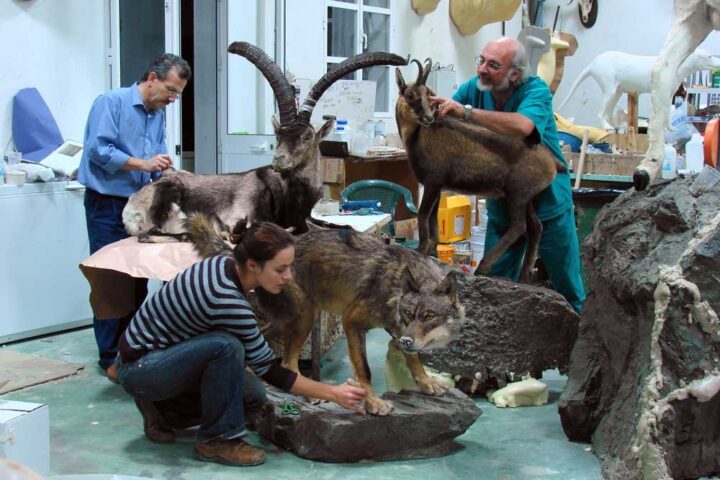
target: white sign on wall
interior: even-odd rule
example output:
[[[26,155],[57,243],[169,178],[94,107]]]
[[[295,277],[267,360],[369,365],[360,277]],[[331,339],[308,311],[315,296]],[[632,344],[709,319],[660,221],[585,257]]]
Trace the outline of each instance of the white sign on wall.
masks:
[[[366,80],[339,80],[324,92],[314,110],[311,119],[311,123],[316,124],[322,123],[322,115],[335,115],[337,119],[346,119],[361,123],[374,117],[376,86],[375,82]],[[314,82],[308,79],[296,79],[296,86],[300,88],[300,104],[302,105]]]

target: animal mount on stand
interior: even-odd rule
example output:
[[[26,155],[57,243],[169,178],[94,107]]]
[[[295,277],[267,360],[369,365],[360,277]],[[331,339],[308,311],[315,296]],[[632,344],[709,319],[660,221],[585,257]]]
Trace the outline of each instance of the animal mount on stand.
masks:
[[[519,278],[522,283],[528,281],[537,256],[542,225],[534,211],[532,199],[551,184],[558,172],[565,172],[567,168],[541,143],[539,135],[532,135],[524,139],[508,135],[502,135],[474,124],[447,116],[437,120],[428,98],[435,93],[425,85],[433,64],[428,58],[424,67],[415,59],[419,71],[417,79],[413,84],[406,84],[400,70],[396,69],[396,80],[399,90],[399,97],[396,104],[396,122],[412,171],[425,189],[418,213],[419,252],[429,254],[435,250],[438,240],[437,214],[442,190],[448,189],[462,193],[479,195],[485,198],[505,198],[508,208],[509,227],[498,243],[484,255],[475,273],[487,274],[493,265],[515,241],[527,232],[528,245]]]
[[[278,145],[271,165],[242,173],[211,175],[203,175],[186,172],[168,173],[144,187],[130,197],[122,215],[126,231],[144,242],[167,242],[183,239],[186,232],[184,222],[191,213],[202,213],[212,220],[217,230],[229,238],[234,227],[240,219],[250,222],[271,221],[285,228],[294,228],[294,233],[302,233],[308,229],[306,222],[314,205],[321,197],[322,179],[319,172],[319,142],[332,130],[334,119],[328,120],[316,131],[310,122],[313,109],[324,92],[335,82],[351,72],[376,65],[407,65],[406,60],[394,54],[383,52],[366,52],[346,59],[316,82],[301,106],[297,107],[293,88],[278,65],[259,48],[246,42],[233,42],[227,51],[244,57],[256,66],[271,86],[277,100],[279,120],[272,118]]]
[[[670,97],[679,84],[674,74],[678,68],[709,34],[713,30],[720,30],[720,0],[675,0],[675,17],[663,47],[652,71],[652,111],[648,127],[649,146],[648,153],[633,175],[635,190],[644,190],[651,181],[658,177],[664,159],[664,130],[668,122]]]
[[[538,66],[537,74],[548,84],[550,91],[554,94],[558,87],[564,73],[564,67],[565,57],[573,55],[577,49],[578,45],[577,41],[572,34],[564,32],[556,32],[552,37],[549,51],[541,57]]]

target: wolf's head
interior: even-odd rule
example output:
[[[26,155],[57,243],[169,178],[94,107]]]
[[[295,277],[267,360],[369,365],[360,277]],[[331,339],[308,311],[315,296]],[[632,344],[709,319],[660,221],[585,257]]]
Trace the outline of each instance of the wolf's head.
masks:
[[[386,329],[396,341],[399,348],[407,352],[414,352],[443,347],[455,338],[464,319],[464,309],[459,301],[457,280],[455,272],[449,272],[440,283],[425,282],[421,285],[413,275],[407,266],[402,272],[400,281],[401,291],[399,297],[396,297],[398,313],[397,320],[394,326]]]

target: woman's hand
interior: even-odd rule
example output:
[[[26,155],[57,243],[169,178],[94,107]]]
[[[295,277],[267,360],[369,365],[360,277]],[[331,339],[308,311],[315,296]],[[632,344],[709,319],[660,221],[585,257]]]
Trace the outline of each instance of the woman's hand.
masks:
[[[348,380],[348,382],[333,387],[333,396],[332,401],[337,404],[347,409],[363,415],[366,413],[364,407],[364,401],[367,391],[354,381]]]

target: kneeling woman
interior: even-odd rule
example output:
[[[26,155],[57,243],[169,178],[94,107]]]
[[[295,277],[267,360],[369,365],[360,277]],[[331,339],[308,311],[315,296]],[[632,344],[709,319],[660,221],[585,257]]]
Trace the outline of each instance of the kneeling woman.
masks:
[[[332,401],[360,414],[366,390],[346,384],[335,386],[313,381],[284,368],[259,331],[255,316],[246,298],[246,293],[258,286],[273,294],[280,293],[292,278],[291,268],[294,257],[294,239],[285,230],[271,223],[260,223],[242,232],[232,257],[216,256],[200,261],[175,277],[144,303],[119,341],[118,378],[125,390],[133,396],[143,416],[145,434],[157,443],[169,443],[175,439],[172,427],[181,428],[199,424],[194,450],[195,456],[202,460],[240,466],[262,464],[265,458],[264,452],[244,442],[245,424],[245,409],[265,403],[265,392],[258,378],[246,370],[246,366],[271,385],[293,393]]]

